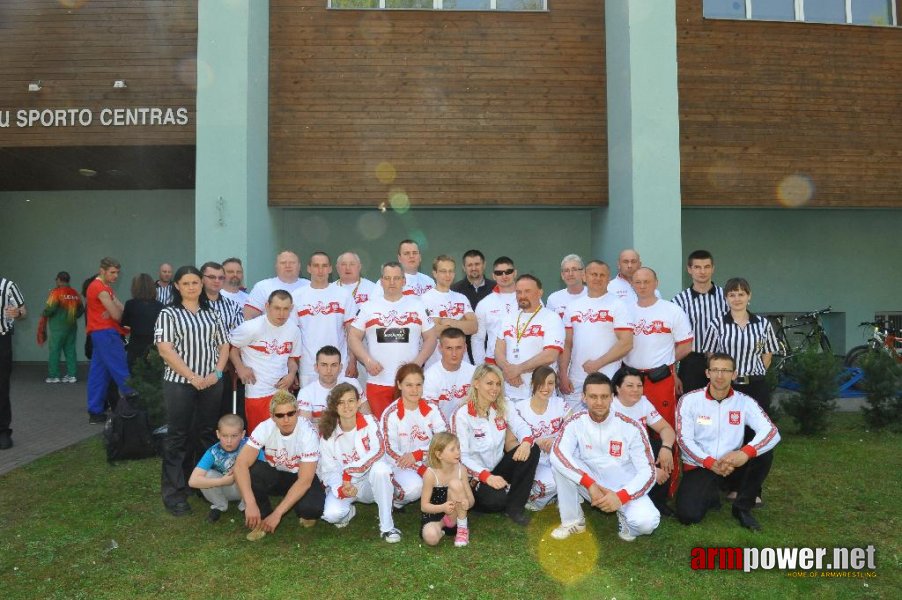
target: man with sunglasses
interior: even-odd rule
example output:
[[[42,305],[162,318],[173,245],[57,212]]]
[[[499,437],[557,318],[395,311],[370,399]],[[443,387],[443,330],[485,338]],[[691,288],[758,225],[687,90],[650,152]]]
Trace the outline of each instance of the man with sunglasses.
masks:
[[[271,418],[262,422],[253,430],[234,465],[235,480],[245,505],[245,524],[251,531],[247,535],[248,541],[257,541],[269,533],[273,533],[289,510],[293,510],[303,527],[312,527],[322,515],[325,501],[325,491],[316,474],[319,457],[319,436],[310,422],[299,418],[295,399],[289,391],[279,390],[271,399],[269,407]],[[283,495],[282,501],[273,509],[270,499],[270,495]],[[264,460],[258,460],[258,455],[262,451]]]
[[[494,356],[495,344],[500,327],[507,315],[517,310],[517,302],[515,293],[517,273],[513,260],[505,256],[496,259],[493,264],[493,274],[495,278],[496,284],[491,293],[482,300],[475,309],[477,321],[477,330],[471,339],[471,346],[474,366],[484,363],[494,364]]]

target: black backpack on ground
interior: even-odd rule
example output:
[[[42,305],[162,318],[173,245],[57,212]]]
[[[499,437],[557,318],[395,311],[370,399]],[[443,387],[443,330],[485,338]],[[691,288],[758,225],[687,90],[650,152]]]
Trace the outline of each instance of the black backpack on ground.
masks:
[[[138,406],[137,397],[133,396],[126,398],[120,398],[106,424],[103,436],[106,449],[108,462],[112,463],[119,460],[141,459],[153,456],[158,453],[158,445],[155,441],[147,412]]]

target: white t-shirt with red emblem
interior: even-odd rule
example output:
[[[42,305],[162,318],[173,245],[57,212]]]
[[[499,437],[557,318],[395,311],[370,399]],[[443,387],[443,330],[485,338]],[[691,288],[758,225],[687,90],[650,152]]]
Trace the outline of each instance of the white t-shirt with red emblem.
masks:
[[[436,403],[446,420],[450,422],[454,412],[466,399],[469,391],[475,367],[464,361],[456,371],[448,371],[440,361],[425,370],[425,379],[423,391],[423,397],[428,401]]]
[[[299,390],[297,397],[297,405],[299,410],[310,412],[313,419],[319,419],[326,408],[329,394],[333,388],[325,388],[317,379]],[[342,383],[347,383],[353,386],[361,396],[361,401],[365,402],[361,385],[357,379],[350,378],[340,375],[337,380],[335,385]]]
[[[618,397],[614,397],[610,410],[622,413],[646,427],[654,425],[662,419],[660,415],[648,399],[643,395],[637,403],[628,407],[621,402]]]
[[[617,342],[616,331],[633,331],[630,322],[630,312],[625,303],[618,299],[615,294],[607,293],[599,297],[593,298],[585,296],[571,303],[567,308],[564,318],[565,329],[572,330],[573,343],[569,370],[568,374],[575,388],[580,386],[589,373],[582,367],[586,361],[597,359],[609,351]],[[621,359],[603,366],[601,372],[612,377],[621,366]]]
[[[377,286],[381,291],[381,286],[378,286],[372,281],[362,277],[356,284],[344,284],[339,280],[332,282],[329,286],[339,289],[346,290],[353,295],[355,303],[358,306],[368,301],[373,295],[374,290]],[[355,315],[357,309],[355,307]]]
[[[334,346],[341,352],[342,362],[347,364],[347,343],[345,325],[353,320],[357,312],[357,308],[349,292],[344,289],[329,286],[319,289],[307,286],[292,292],[294,310],[301,333],[302,357],[300,366],[302,375],[310,375],[314,373],[315,357],[317,352],[326,345]]]
[[[434,288],[424,293],[421,298],[427,309],[427,314],[433,318],[449,318],[460,320],[466,315],[474,312],[468,299],[462,294],[452,291],[442,292]],[[437,346],[434,354],[427,360],[426,367],[430,367],[441,360],[440,350]],[[464,360],[469,363],[469,358],[465,352]]]
[[[502,293],[497,285],[493,291],[478,303],[475,311],[478,325],[477,332],[471,337],[471,342],[474,364],[478,365],[484,362],[493,363],[494,359],[495,342],[502,324],[508,315],[517,310],[516,292]]]
[[[551,396],[545,411],[540,415],[533,410],[530,399],[526,399],[514,404],[508,421],[514,434],[519,442],[527,441],[533,443],[539,439],[551,437],[556,438],[562,428],[566,416],[571,412],[571,408],[567,402],[558,396]],[[542,449],[540,456],[540,464],[551,466],[549,454]]]
[[[566,288],[556,291],[549,295],[546,305],[549,309],[557,313],[563,319],[568,306],[581,298],[587,297],[588,288],[584,285],[579,293],[573,294]]]
[[[259,450],[263,449],[265,461],[277,470],[292,473],[297,473],[302,463],[308,462],[317,463],[320,455],[319,444],[319,435],[310,422],[299,418],[292,433],[286,436],[282,434],[275,422],[271,419],[267,419],[259,424],[248,438],[247,445]]]
[[[555,349],[562,353],[564,346],[565,332],[563,323],[556,313],[544,307],[540,307],[537,312],[517,311],[508,315],[498,333],[498,339],[505,342],[506,360],[512,364],[524,363],[546,349]],[[513,399],[525,399],[531,397],[530,382],[532,371],[521,374],[522,384],[516,387],[505,383],[505,392],[507,397]],[[556,365],[556,360],[554,360],[549,365]]]
[[[653,305],[646,307],[636,305],[631,308],[632,317],[630,323],[634,333],[633,347],[624,359],[625,364],[638,369],[652,369],[664,365],[672,365],[675,361],[675,344],[693,341],[693,331],[689,318],[681,308],[672,302],[658,299]]]
[[[393,386],[398,367],[415,359],[422,345],[422,334],[433,327],[431,319],[427,314],[425,306],[417,296],[402,296],[399,300],[391,302],[382,297],[372,298],[362,306],[351,326],[364,332],[368,350],[371,356],[382,365],[383,369],[379,374],[368,379],[368,383],[384,386]]]
[[[287,283],[281,280],[277,277],[261,280],[255,284],[248,295],[249,296],[245,304],[263,313],[265,309],[265,304],[268,300],[272,292],[279,289],[285,290],[286,292],[291,293],[298,289],[309,285],[309,280],[304,278],[300,278],[291,283]]]
[[[402,290],[402,294],[406,296],[412,295],[417,297],[421,296],[429,290],[435,288],[435,281],[429,276],[423,273],[418,272],[414,274],[405,273],[405,284]],[[373,297],[384,297],[384,290],[379,282],[375,287],[373,291]]]
[[[278,326],[271,323],[264,314],[240,324],[229,333],[229,342],[232,346],[240,349],[241,359],[255,374],[256,383],[246,385],[246,397],[251,398],[261,398],[274,395],[278,381],[288,373],[288,362],[290,358],[297,359],[301,358],[301,333],[291,318],[284,325]]]

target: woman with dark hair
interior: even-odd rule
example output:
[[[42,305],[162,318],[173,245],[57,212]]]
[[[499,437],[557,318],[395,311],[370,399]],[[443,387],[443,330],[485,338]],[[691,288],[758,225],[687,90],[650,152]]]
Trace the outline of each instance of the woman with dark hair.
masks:
[[[671,478],[675,465],[677,452],[675,431],[657,411],[651,403],[643,394],[643,376],[638,370],[623,366],[615,373],[612,382],[615,395],[610,410],[621,413],[655,432],[656,436],[649,436],[649,440],[656,458],[655,483],[648,495],[662,516],[671,516],[673,512],[666,503],[668,488],[666,482]]]
[[[508,408],[504,397],[503,376],[501,370],[493,365],[484,364],[477,367],[474,373],[466,404],[458,408],[452,419],[452,430],[460,439],[461,462],[474,482],[475,509],[485,512],[503,512],[517,525],[528,525],[529,519],[524,510],[530,494],[540,456],[540,448],[526,439],[519,444],[507,425]]]
[[[154,280],[149,274],[141,273],[133,278],[131,285],[131,294],[132,298],[125,303],[121,321],[122,325],[130,328],[129,342],[126,348],[129,371],[134,375],[134,366],[136,361],[145,357],[148,350],[154,343],[154,329],[157,318],[164,305],[156,299],[156,290]]]
[[[381,425],[387,459],[392,466],[392,479],[395,487],[394,500],[395,508],[419,499],[422,492],[423,476],[427,468],[427,452],[434,433],[447,430],[447,425],[438,407],[422,398],[424,377],[423,369],[415,363],[406,363],[398,369],[394,382],[395,401],[387,406],[381,417]]]
[[[161,492],[164,505],[173,516],[181,516],[189,513],[187,480],[191,469],[202,452],[215,443],[215,430],[219,413],[223,371],[228,359],[227,332],[219,314],[211,308],[202,287],[200,271],[192,266],[183,266],[177,270],[173,279],[174,286],[172,303],[161,310],[156,322],[154,339],[165,364],[163,380],[163,395],[167,410],[168,428],[162,464]]]
[[[735,366],[732,388],[749,396],[769,415],[771,406],[771,390],[766,378],[767,369],[770,365],[773,354],[779,350],[779,344],[772,326],[767,318],[753,314],[748,309],[752,296],[750,285],[744,278],[731,278],[724,285],[724,293],[730,310],[721,317],[711,321],[703,342],[703,349],[709,357],[714,353],[725,353],[733,358]],[[736,498],[739,482],[728,479],[729,493],[727,497],[731,502]],[[745,431],[745,443],[754,438],[754,432],[746,426]],[[755,506],[762,506],[761,493],[759,488]]]
[[[533,371],[531,382],[531,395],[530,400],[516,403],[508,419],[513,433],[520,445],[514,455],[515,460],[527,458],[531,446],[538,446],[541,452],[526,510],[538,511],[545,507],[556,495],[556,487],[549,455],[554,440],[558,435],[565,419],[571,409],[567,402],[555,394],[557,376],[553,369],[543,365]]]
[[[372,415],[364,415],[359,412],[360,398],[358,390],[350,383],[339,383],[329,394],[326,408],[319,420],[320,446],[319,472],[327,489],[324,509],[322,518],[340,528],[346,527],[356,514],[355,502],[376,503],[379,515],[380,535],[387,543],[398,543],[401,539],[401,532],[395,527],[392,514],[393,486],[391,480],[391,467],[381,459],[384,455],[384,446],[378,425]]]

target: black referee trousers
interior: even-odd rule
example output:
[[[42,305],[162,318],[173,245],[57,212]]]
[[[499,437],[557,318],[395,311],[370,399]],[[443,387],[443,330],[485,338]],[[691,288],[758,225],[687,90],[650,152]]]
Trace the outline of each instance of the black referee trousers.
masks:
[[[705,387],[708,383],[708,379],[705,373],[706,369],[706,357],[704,353],[694,352],[690,352],[688,355],[679,361],[678,375],[683,385],[683,393],[685,393]]]
[[[689,525],[700,522],[709,510],[720,506],[720,488],[723,477],[706,468],[684,469],[681,482],[676,498],[676,514],[681,523]],[[754,507],[756,496],[769,472],[773,461],[773,452],[770,451],[750,459],[747,463],[733,472],[727,480],[735,479],[738,483],[738,494],[733,506],[740,510],[749,510]]]
[[[262,461],[256,461],[250,469],[251,488],[262,518],[269,516],[273,511],[270,495],[284,496],[290,488],[298,479],[298,474],[278,470],[267,463]],[[298,518],[313,520],[318,519],[322,516],[326,497],[325,490],[318,476],[314,475],[310,487],[303,497],[294,505],[293,510]]]
[[[484,483],[480,483],[474,490],[475,509],[482,512],[499,512],[504,511],[511,514],[517,514],[523,512],[531,490],[540,456],[540,448],[533,444],[527,461],[513,461],[513,455],[518,446],[505,453],[500,461],[490,473],[504,478],[509,483],[509,491],[502,489],[498,490]]]
[[[187,482],[191,472],[204,452],[216,442],[215,432],[219,415],[220,400],[222,393],[222,381],[204,390],[198,390],[192,385],[163,381],[163,395],[167,410],[167,435],[164,445],[161,480],[161,494],[164,505],[171,508],[180,502],[186,501],[189,493]]]

